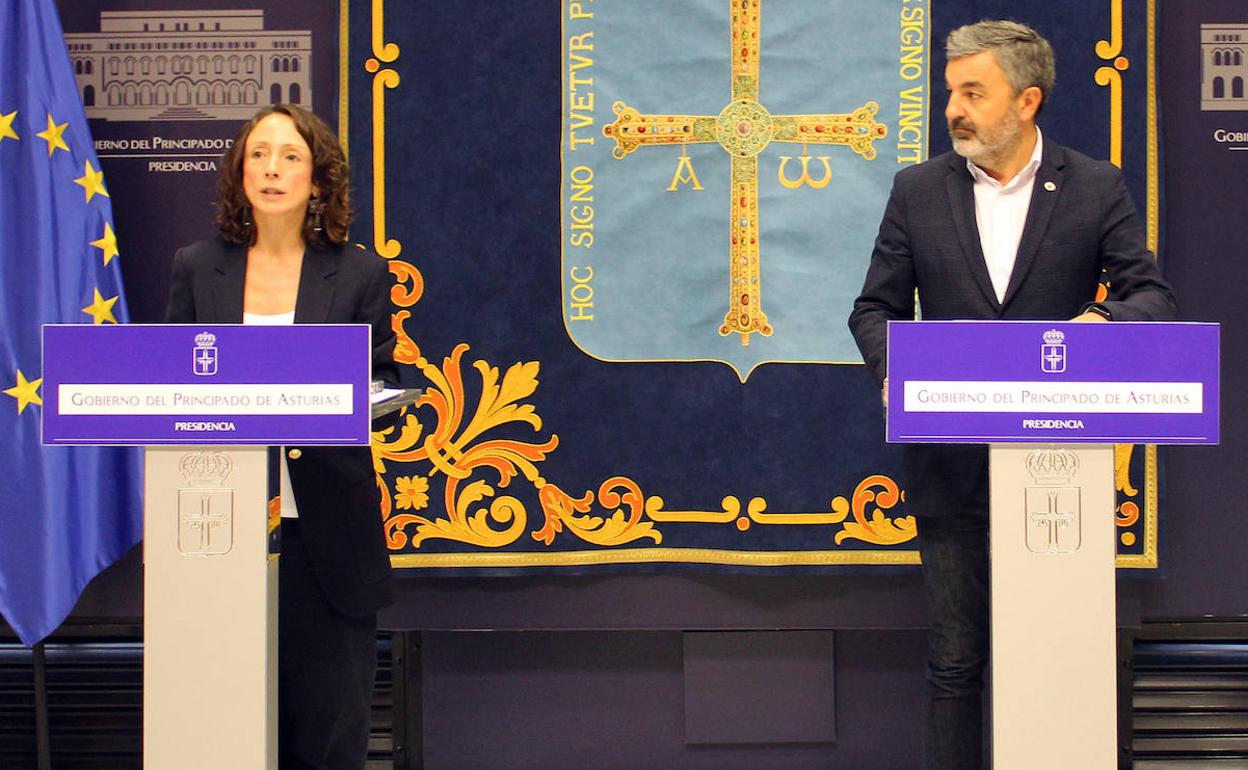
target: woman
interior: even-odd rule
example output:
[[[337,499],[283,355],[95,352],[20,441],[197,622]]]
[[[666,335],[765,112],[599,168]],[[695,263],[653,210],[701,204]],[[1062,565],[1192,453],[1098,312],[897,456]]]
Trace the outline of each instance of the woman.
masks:
[[[175,254],[167,323],[368,323],[372,325],[373,377],[398,382],[392,357],[395,335],[390,326],[389,275],[384,261],[373,253],[346,245],[350,213],[347,164],[335,135],[317,116],[294,105],[274,105],[261,109],[240,131],[223,159],[217,199],[219,236],[182,248]],[[283,447],[281,462],[282,545],[279,597],[279,747],[282,768],[362,768],[366,757],[376,652],[377,610],[395,599],[370,451],[367,447]]]

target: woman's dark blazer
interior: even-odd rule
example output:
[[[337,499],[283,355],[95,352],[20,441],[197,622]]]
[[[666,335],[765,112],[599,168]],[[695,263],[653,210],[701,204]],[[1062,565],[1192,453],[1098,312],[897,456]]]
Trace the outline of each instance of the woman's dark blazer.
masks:
[[[376,483],[370,451],[365,447],[307,447],[286,447],[291,484],[298,505],[301,534],[318,583],[336,610],[352,617],[365,616],[395,601],[395,591],[380,512],[380,492]],[[306,248],[296,299],[295,323],[368,323],[372,326],[373,378],[398,382],[393,356],[395,335],[390,325],[389,274],[384,261],[372,252],[352,246]],[[242,324],[247,247],[217,237],[188,245],[175,253],[166,323]]]

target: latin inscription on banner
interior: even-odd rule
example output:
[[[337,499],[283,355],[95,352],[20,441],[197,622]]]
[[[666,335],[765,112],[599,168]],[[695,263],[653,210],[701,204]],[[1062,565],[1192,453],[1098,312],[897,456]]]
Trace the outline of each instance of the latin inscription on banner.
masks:
[[[929,12],[927,0],[834,0],[813,5],[766,0],[650,0],[622,3],[565,0],[563,7],[562,275],[564,324],[571,339],[590,356],[612,361],[724,361],[744,380],[753,368],[768,361],[860,362],[843,320],[861,284],[891,182],[899,166],[920,163],[927,155]]]

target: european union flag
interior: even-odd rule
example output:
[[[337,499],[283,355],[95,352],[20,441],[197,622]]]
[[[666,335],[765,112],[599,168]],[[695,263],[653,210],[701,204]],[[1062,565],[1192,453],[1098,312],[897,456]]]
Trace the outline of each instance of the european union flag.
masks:
[[[5,0],[0,15],[0,395],[0,555],[0,612],[25,643],[34,644],[60,626],[88,582],[142,539],[141,450],[130,448],[45,448],[40,445],[41,381],[40,326],[46,323],[122,323],[128,320],[108,190],[95,153],[54,0]]]

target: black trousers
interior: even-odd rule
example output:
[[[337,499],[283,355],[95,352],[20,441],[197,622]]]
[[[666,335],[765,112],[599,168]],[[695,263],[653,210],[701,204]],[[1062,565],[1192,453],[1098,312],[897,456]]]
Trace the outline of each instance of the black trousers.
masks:
[[[331,606],[311,570],[297,520],[283,520],[279,581],[279,746],[281,770],[361,770],[366,760],[375,672],[377,619],[375,613],[362,618],[346,617]]]
[[[984,672],[989,659],[990,571],[987,515],[943,518],[918,517],[918,538],[923,567],[923,580],[930,617],[928,668],[929,698],[924,723],[925,767],[931,770],[980,770],[984,765],[982,756]]]

